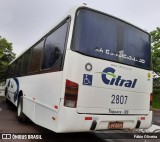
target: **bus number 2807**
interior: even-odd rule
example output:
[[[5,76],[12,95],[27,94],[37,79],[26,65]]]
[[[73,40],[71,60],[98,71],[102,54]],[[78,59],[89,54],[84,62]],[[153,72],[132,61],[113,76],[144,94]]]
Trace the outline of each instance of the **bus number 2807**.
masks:
[[[111,97],[112,100],[111,101],[112,104],[126,104],[127,102],[127,100],[128,96],[118,95],[114,95],[114,93]]]

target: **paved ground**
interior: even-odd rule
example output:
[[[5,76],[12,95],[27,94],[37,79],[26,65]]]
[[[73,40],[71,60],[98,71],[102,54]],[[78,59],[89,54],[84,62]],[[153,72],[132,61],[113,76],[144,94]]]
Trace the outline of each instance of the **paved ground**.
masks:
[[[57,134],[46,129],[36,125],[32,123],[19,123],[16,118],[16,110],[13,106],[9,105],[6,105],[6,104],[5,100],[1,100],[0,98],[0,133],[36,133],[40,134],[44,133],[44,136],[48,138],[49,137],[53,138],[49,140],[45,139],[46,140],[40,140],[42,141],[49,142],[47,141],[70,142],[72,141],[77,142],[103,142],[105,141],[110,142],[114,141],[115,142],[121,141],[122,142],[124,141],[137,142],[137,139],[135,140],[131,139],[133,140],[110,140],[110,136],[111,137],[115,136],[116,137],[120,135],[124,137],[123,135],[124,131],[123,132],[119,130],[120,131],[107,131],[92,133],[79,133],[61,134]],[[153,123],[159,125],[160,123],[160,112],[155,112],[154,115],[153,119]],[[30,142],[34,140],[32,140],[12,140],[14,142],[23,142],[21,141]],[[148,140],[148,139],[144,141],[147,142],[154,142],[160,141],[160,139],[158,140]],[[0,138],[0,142],[9,142],[10,140],[1,140]],[[139,141],[141,142],[145,140],[138,140]],[[120,134],[115,134],[118,133]]]
[[[6,105],[6,103],[4,100],[0,100],[0,133],[37,133],[35,134],[39,133],[40,134],[45,133],[44,137],[50,137],[55,140],[53,141],[59,142],[61,141],[66,142],[64,141],[70,142],[72,141],[77,142],[81,142],[85,140],[91,142],[103,142],[103,140],[91,133],[79,133],[61,134],[57,134],[39,126],[35,125],[36,124],[29,122],[31,123],[21,123],[17,121],[16,116],[16,110],[13,106],[9,105]],[[11,140],[16,142],[21,141],[19,142],[23,141],[28,142],[34,141],[32,140]],[[7,142],[10,140],[1,140],[0,138],[0,142]],[[47,141],[52,141],[54,140],[46,140],[46,139],[42,141],[49,142]]]
[[[153,114],[153,124],[160,126],[160,109],[159,111],[155,110]]]

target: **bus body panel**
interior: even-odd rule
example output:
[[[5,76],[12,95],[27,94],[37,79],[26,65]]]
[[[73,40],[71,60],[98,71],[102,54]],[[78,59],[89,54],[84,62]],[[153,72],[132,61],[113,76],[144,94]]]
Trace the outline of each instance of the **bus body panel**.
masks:
[[[39,125],[49,129],[52,130],[56,131],[56,127],[57,115],[59,107],[60,100],[60,96],[62,84],[62,71],[58,72],[47,73],[39,75],[34,75],[23,77],[21,77],[17,78],[17,79],[19,83],[19,91],[22,90],[23,94],[23,110],[24,114],[34,122]],[[14,93],[13,93],[9,95],[13,97],[14,95]],[[13,79],[8,79],[7,82],[10,80],[13,81]],[[10,101],[13,103],[13,100]],[[55,119],[55,120],[53,119],[54,117]]]
[[[24,80],[23,78],[25,88],[22,89],[25,90],[25,97],[31,98],[34,105],[34,115],[28,114],[30,113],[30,109],[27,108],[29,104],[24,104],[25,107],[26,106],[26,110],[24,106],[24,113],[30,118],[32,116],[34,116],[33,121],[34,122],[39,125],[49,129],[52,130],[56,131],[56,128],[57,114],[60,101],[60,95],[62,84],[62,72],[56,72],[52,73],[49,73],[43,74],[40,76],[31,76],[32,79],[28,79],[31,77],[27,77],[28,80]],[[32,80],[32,85],[31,87],[29,84],[27,88],[26,82],[31,82]],[[52,119],[55,118],[55,120]]]
[[[104,60],[100,60],[95,58],[88,57],[74,52],[68,49],[66,53],[66,58],[64,72],[65,73],[64,77],[69,80],[70,80],[79,84],[78,98],[77,105],[77,112],[80,113],[106,114],[148,114],[150,107],[150,95],[152,91],[151,88],[152,85],[151,72],[146,70],[137,68],[116,63]],[[105,84],[102,79],[103,70],[107,68],[111,68],[115,69],[114,75],[116,75],[115,80],[113,84]],[[92,70],[88,72],[85,68],[87,63],[92,64]],[[113,80],[113,77],[106,74],[105,76],[109,81]],[[120,86],[122,79],[126,80],[121,87]],[[85,82],[85,78],[89,79],[90,83]],[[116,82],[117,77],[122,78]],[[135,82],[134,84],[134,80],[136,80]],[[147,75],[150,74],[150,76]]]
[[[151,126],[152,116],[152,111],[150,111],[148,115],[109,115],[105,115],[87,114],[81,114],[77,113],[76,109],[64,107],[63,100],[62,100],[60,105],[61,109],[59,111],[59,117],[57,127],[57,132],[84,132],[91,131],[91,127],[94,120],[98,123],[97,124],[95,128],[95,130],[104,130],[109,129],[108,126],[110,122],[116,122],[114,121],[123,122],[123,129],[133,129],[136,127],[138,119],[139,120],[141,121],[140,128],[148,128]],[[87,117],[93,118],[89,120],[85,120],[86,116]],[[141,118],[146,118],[143,120],[141,120]],[[64,119],[65,117],[65,121]]]

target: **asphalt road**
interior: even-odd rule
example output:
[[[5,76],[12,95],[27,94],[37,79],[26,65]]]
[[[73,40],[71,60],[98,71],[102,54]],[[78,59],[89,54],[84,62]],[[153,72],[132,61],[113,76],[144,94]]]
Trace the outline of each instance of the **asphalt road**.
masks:
[[[160,126],[160,111],[153,111],[153,124]]]
[[[5,133],[37,133],[41,134],[44,133],[45,138],[49,138],[51,139],[40,140],[42,141],[49,142],[55,140],[53,141],[60,142],[73,142],[71,141],[77,142],[81,142],[85,140],[87,142],[103,142],[103,140],[92,133],[77,133],[61,134],[57,134],[53,132],[39,126],[38,126],[31,122],[27,123],[21,123],[17,121],[16,116],[16,108],[10,104],[8,106],[5,101],[6,100],[0,100],[0,133],[4,134]],[[21,141],[29,142],[33,141],[33,140],[12,140],[16,142]],[[0,138],[0,142],[4,142],[11,141],[9,140],[1,140]],[[34,140],[34,141],[36,141],[38,140]]]
[[[123,135],[123,132],[119,131],[108,131],[87,133],[77,133],[61,134],[57,134],[46,129],[36,125],[33,123],[21,123],[17,121],[16,116],[16,109],[11,105],[7,105],[5,101],[0,99],[0,133],[37,133],[41,134],[43,133],[45,138],[52,138],[50,139],[40,140],[46,142],[53,141],[53,140],[57,142],[73,142],[71,141],[78,142],[103,142],[105,141],[110,142],[115,141],[113,142],[124,141],[128,141],[132,142],[136,141],[137,142],[137,140],[111,140],[110,137],[111,136],[115,135],[117,133],[119,133],[119,135]],[[159,125],[160,127],[160,112],[156,111],[155,113],[154,111],[153,122],[153,123]],[[21,141],[29,142],[34,141],[32,140],[13,140],[11,141],[20,142],[18,141],[23,142]],[[4,140],[0,139],[0,142],[8,142],[11,140]],[[148,140],[144,141],[147,142],[151,142]],[[153,142],[158,140],[152,140]],[[33,140],[35,141],[37,141],[37,140]]]

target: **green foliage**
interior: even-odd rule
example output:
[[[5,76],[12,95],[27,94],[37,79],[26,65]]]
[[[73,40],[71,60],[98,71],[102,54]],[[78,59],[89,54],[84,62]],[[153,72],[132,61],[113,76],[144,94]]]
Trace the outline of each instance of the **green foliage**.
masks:
[[[153,71],[158,75],[160,75],[160,28],[157,27],[156,30],[155,30],[151,32],[150,31],[151,36],[152,48],[152,57]],[[153,87],[156,88],[160,88],[160,78],[154,78],[153,83]]]
[[[156,30],[155,30],[151,32],[150,31],[151,36],[151,40],[153,48],[152,49],[152,59],[153,67],[153,71],[159,75],[160,75],[160,28],[157,27]]]
[[[153,100],[152,105],[154,109],[160,109],[160,102],[159,104],[160,100],[160,89],[154,89],[153,92]]]
[[[1,82],[3,81],[5,77],[5,73],[9,63],[15,58],[15,53],[13,53],[12,43],[9,43],[4,37],[3,39],[0,35],[0,82]]]

